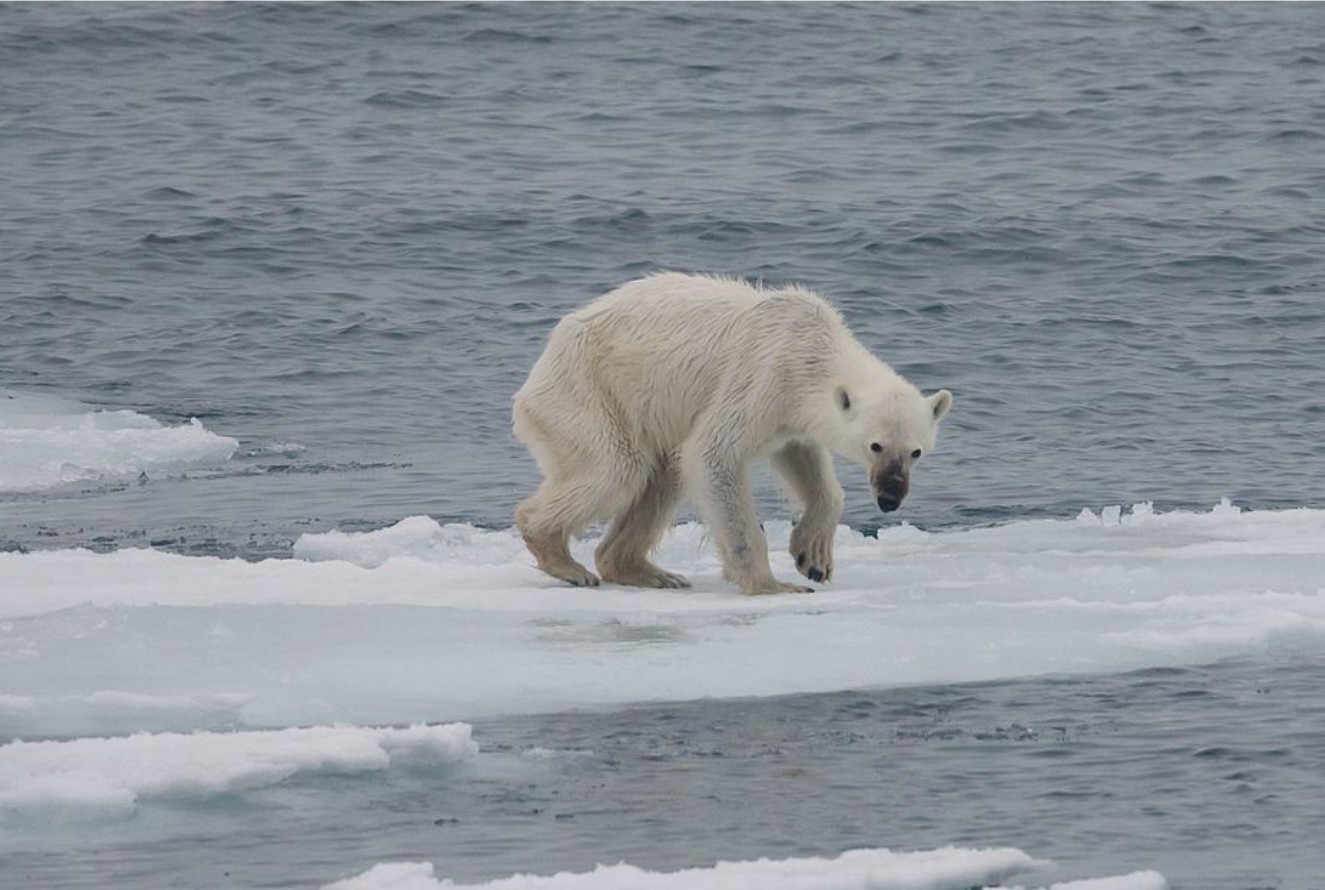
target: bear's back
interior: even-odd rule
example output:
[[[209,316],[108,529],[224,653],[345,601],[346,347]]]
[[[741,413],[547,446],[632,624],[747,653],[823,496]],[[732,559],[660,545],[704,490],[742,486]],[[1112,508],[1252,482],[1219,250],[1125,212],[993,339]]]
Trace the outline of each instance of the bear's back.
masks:
[[[837,313],[812,292],[796,289],[764,291],[740,280],[675,273],[661,273],[627,283],[570,314],[559,326],[591,368],[590,374],[613,404],[622,420],[642,434],[645,429],[671,445],[685,435],[698,412],[729,386],[738,371],[773,371],[768,363],[785,361],[805,334],[806,319],[823,330],[837,326]]]
[[[659,273],[626,283],[574,312],[571,316],[591,326],[625,324],[662,333],[678,325],[689,326],[701,319],[709,323],[729,322],[759,301],[765,295],[741,280],[677,273]]]
[[[567,316],[593,332],[596,340],[615,346],[631,345],[660,355],[693,356],[697,350],[718,348],[722,340],[747,333],[741,329],[766,325],[769,319],[779,317],[835,329],[842,325],[836,311],[813,292],[796,287],[765,291],[738,279],[668,272],[659,273],[624,284]]]

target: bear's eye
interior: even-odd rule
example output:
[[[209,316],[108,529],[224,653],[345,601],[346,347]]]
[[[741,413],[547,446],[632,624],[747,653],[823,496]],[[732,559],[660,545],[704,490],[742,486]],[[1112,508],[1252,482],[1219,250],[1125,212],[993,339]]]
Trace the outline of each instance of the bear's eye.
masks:
[[[869,448],[874,453],[881,453],[883,449],[881,444],[878,442],[871,442]]]
[[[923,454],[922,450],[917,448],[911,452],[911,459],[917,459],[921,458]]]

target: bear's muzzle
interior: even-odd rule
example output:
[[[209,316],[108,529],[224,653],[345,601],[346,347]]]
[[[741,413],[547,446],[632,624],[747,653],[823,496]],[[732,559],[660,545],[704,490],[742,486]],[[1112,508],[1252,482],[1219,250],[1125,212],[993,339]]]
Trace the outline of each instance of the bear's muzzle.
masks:
[[[871,475],[871,484],[879,509],[883,512],[893,512],[900,507],[907,494],[909,487],[909,479],[900,459],[893,459]]]

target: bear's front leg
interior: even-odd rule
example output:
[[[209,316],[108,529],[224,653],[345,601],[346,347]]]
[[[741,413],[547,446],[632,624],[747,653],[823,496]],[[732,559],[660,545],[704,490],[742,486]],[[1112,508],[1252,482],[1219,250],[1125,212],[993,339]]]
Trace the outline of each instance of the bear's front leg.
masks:
[[[831,456],[827,450],[814,442],[792,441],[773,454],[770,461],[784,479],[791,492],[804,506],[804,512],[791,534],[789,550],[799,572],[814,582],[831,580],[833,569],[833,538],[843,510],[844,496],[833,469]]]
[[[724,565],[724,578],[739,586],[745,596],[790,592],[813,592],[813,588],[778,581],[773,575],[768,560],[767,543],[759,524],[748,482],[749,453],[724,442],[720,431],[716,434],[693,436],[683,449],[682,462],[687,483],[697,507],[717,546]]]
[[[807,511],[793,529],[790,538],[789,551],[795,561],[796,569],[809,580],[815,582],[831,581],[833,572],[833,543],[836,521],[824,521]]]

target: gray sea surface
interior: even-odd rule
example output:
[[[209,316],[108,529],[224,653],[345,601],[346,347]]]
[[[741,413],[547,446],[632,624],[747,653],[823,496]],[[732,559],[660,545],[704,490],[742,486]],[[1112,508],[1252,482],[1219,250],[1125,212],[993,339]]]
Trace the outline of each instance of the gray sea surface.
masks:
[[[536,467],[509,434],[509,400],[560,315],[622,281],[661,267],[806,283],[836,302],[861,339],[924,389],[951,388],[957,406],[901,517],[925,527],[1072,513],[1084,506],[1141,501],[1205,509],[1224,495],[1253,508],[1319,504],[1325,497],[1323,371],[1325,7],[1319,4],[629,5],[241,4],[9,4],[0,11],[0,383],[179,422],[193,416],[243,445],[226,471],[0,500],[0,536],[9,548],[152,543],[186,552],[281,556],[301,531],[388,523],[413,512],[507,528],[514,504],[537,483]],[[848,473],[848,522],[860,528],[881,522],[856,471]]]
[[[861,340],[924,389],[951,388],[956,404],[897,517],[880,517],[858,472],[844,467],[848,524],[866,531],[901,519],[931,530],[1073,514],[1115,503],[1206,509],[1223,497],[1253,510],[1323,506],[1325,483],[1325,4],[524,4],[0,3],[0,386],[181,423],[192,417],[242,444],[224,467],[0,496],[0,550],[150,547],[190,554],[283,559],[303,531],[376,529],[416,513],[503,529],[539,475],[509,431],[509,402],[558,317],[618,283],[659,268],[808,284],[835,302]],[[450,876],[483,880],[622,857],[652,869],[875,846],[1016,845],[1095,875],[1158,867],[1176,889],[1325,889],[1325,760],[1319,660],[1267,660],[1108,678],[800,696],[763,702],[705,702],[476,724],[476,736],[495,752],[536,747],[593,753],[549,759],[518,793],[470,775],[460,787],[278,788],[272,809],[215,816],[216,830],[146,845],[132,837],[68,838],[0,864],[12,886],[305,886],[355,873],[380,857],[436,858]],[[766,478],[759,489],[764,516],[790,515]]]
[[[923,849],[1012,845],[1053,859],[1065,878],[1098,877],[1156,868],[1178,889],[1325,888],[1319,839],[1325,831],[1325,707],[1319,696],[1320,658],[1148,670],[1109,677],[1052,679],[688,703],[474,722],[480,759],[442,775],[299,778],[218,806],[183,803],[124,824],[39,835],[0,869],[19,887],[311,887],[359,873],[376,861],[432,860],[441,874],[466,886],[526,872],[586,871],[622,860],[657,872],[709,866],[715,861],[833,855],[857,847]]]

